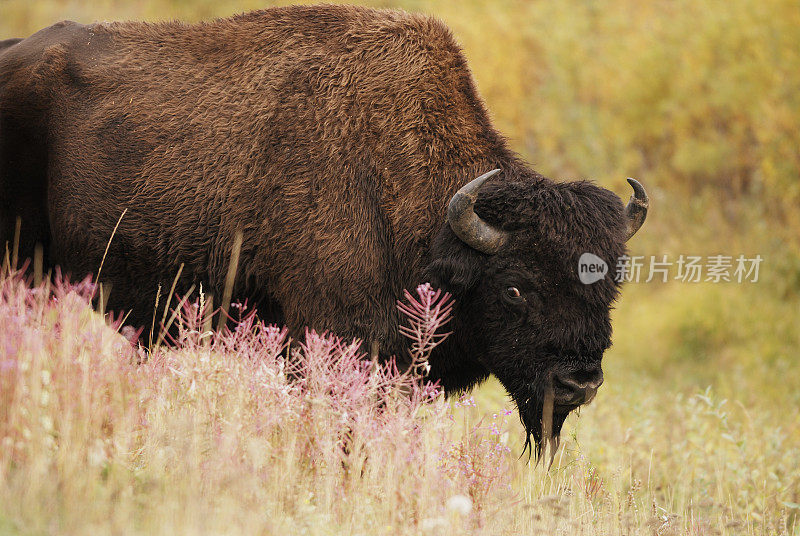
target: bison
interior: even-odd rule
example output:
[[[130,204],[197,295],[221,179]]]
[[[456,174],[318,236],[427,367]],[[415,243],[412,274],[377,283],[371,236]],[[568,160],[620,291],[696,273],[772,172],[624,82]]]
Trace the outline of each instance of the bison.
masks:
[[[602,381],[601,358],[611,341],[610,307],[620,288],[613,273],[590,286],[578,281],[578,258],[589,251],[613,267],[646,216],[647,196],[637,181],[627,207],[611,192],[588,182],[555,182],[540,175],[514,154],[493,126],[464,57],[448,28],[434,18],[397,11],[338,6],[273,8],[194,25],[179,22],[59,23],[25,38],[0,43],[0,241],[11,241],[21,218],[21,255],[30,256],[41,243],[46,263],[78,276],[95,273],[105,257],[101,278],[114,286],[107,306],[130,311],[129,323],[150,327],[158,287],[169,288],[179,269],[178,291],[199,287],[221,296],[235,240],[242,239],[233,297],[251,302],[266,321],[286,324],[295,333],[307,326],[373,342],[382,357],[407,355],[395,303],[402,290],[426,281],[453,294],[456,301],[451,336],[431,355],[429,376],[450,393],[467,390],[494,374],[516,403],[529,438],[540,443],[545,393],[551,393],[555,435],[569,412],[592,398]]]

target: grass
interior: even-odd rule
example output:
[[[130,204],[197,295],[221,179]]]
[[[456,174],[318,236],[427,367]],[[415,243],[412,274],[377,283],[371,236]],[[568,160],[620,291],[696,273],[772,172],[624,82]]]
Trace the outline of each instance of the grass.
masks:
[[[91,285],[50,284],[31,290],[16,277],[0,280],[0,532],[10,534],[205,534],[209,533],[254,534],[528,534],[797,534],[800,424],[779,418],[781,409],[754,406],[619,363],[613,353],[608,360],[607,381],[596,402],[568,421],[561,448],[550,471],[519,459],[523,435],[515,413],[496,385],[486,385],[475,396],[447,401],[435,389],[422,388],[390,370],[374,371],[352,343],[310,332],[289,361],[285,330],[263,326],[247,315],[235,328],[220,335],[201,331],[205,320],[197,305],[185,305],[178,318],[177,347],[157,349],[146,361],[89,304]]]

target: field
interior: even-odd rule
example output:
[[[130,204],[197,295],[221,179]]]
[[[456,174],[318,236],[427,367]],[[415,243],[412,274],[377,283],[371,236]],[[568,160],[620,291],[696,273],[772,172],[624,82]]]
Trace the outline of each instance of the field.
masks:
[[[569,418],[552,468],[520,458],[523,435],[513,407],[500,386],[491,380],[464,399],[450,400],[405,385],[388,370],[381,376],[358,366],[348,341],[312,335],[302,351],[310,372],[301,387],[288,381],[280,363],[286,352],[282,331],[245,323],[228,335],[204,335],[195,310],[188,306],[181,315],[184,336],[177,349],[160,349],[142,366],[113,329],[87,305],[88,286],[59,284],[30,291],[6,274],[0,284],[0,534],[583,534],[800,535],[800,128],[800,8],[795,0],[706,0],[581,2],[378,0],[362,3],[431,13],[445,20],[462,44],[497,127],[538,171],[557,179],[589,178],[627,197],[626,176],[636,177],[646,185],[653,201],[645,227],[630,243],[631,254],[677,261],[681,255],[762,257],[758,281],[682,282],[673,263],[668,279],[627,283],[614,312],[614,345],[603,360],[606,381],[594,402]],[[203,19],[273,4],[246,0],[40,1],[0,0],[0,38],[21,37],[58,20]]]

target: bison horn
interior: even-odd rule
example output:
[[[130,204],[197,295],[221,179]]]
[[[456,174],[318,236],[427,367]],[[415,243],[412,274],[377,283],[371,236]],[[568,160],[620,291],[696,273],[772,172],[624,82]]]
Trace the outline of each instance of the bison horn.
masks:
[[[478,191],[486,180],[500,172],[498,168],[476,178],[461,188],[452,198],[449,203],[447,219],[452,230],[461,240],[471,247],[486,254],[493,254],[498,252],[507,241],[507,233],[494,227],[480,218],[473,210],[477,197]]]
[[[625,214],[627,222],[626,236],[625,241],[629,240],[639,229],[643,224],[646,218],[649,206],[649,198],[643,186],[636,180],[632,178],[626,179],[633,189],[634,193],[630,198],[625,209]]]

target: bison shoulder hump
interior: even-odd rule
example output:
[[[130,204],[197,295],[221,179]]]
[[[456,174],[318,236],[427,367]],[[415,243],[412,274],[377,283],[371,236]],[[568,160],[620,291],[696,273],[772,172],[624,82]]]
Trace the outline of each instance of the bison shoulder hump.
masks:
[[[25,40],[21,45],[20,53],[24,54],[31,67],[30,71],[36,83],[51,85],[59,82],[82,86],[90,85],[91,81],[89,73],[91,65],[98,62],[100,51],[107,37],[103,32],[96,31],[95,25],[88,26],[70,21],[62,21],[40,31]]]

